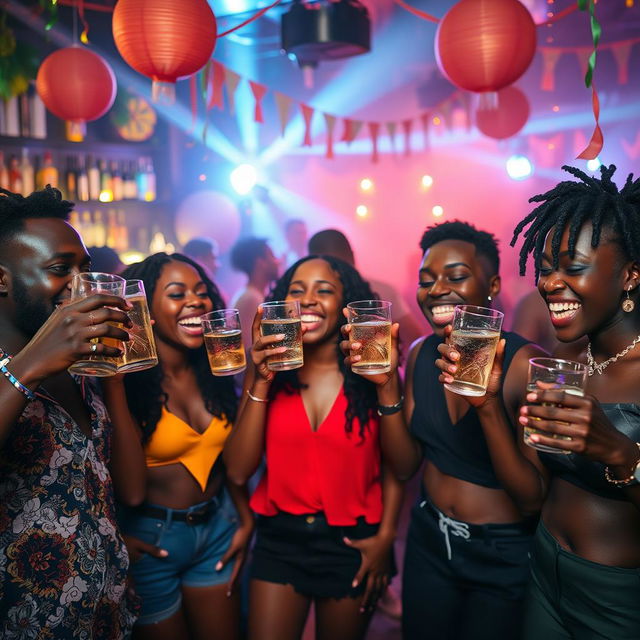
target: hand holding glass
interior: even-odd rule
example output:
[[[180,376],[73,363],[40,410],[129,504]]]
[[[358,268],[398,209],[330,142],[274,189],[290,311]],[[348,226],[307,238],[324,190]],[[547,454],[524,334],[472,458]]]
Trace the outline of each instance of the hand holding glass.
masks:
[[[572,395],[583,396],[585,392],[587,377],[587,366],[581,363],[565,360],[550,358],[531,358],[529,362],[529,368],[527,388],[527,392],[538,391],[544,389],[561,390]],[[528,445],[544,452],[553,453],[569,454],[571,452],[565,450],[534,442],[529,437],[534,434],[538,434],[558,440],[570,440],[570,437],[546,432],[527,426],[524,430],[524,442]],[[551,403],[541,403],[546,407]]]
[[[460,395],[473,396],[481,396],[485,395],[500,335],[504,315],[499,311],[488,308],[470,305],[460,305],[455,307],[452,326],[452,332],[450,338],[451,344],[460,355],[456,371],[453,375],[454,381],[443,385],[449,390]]]
[[[207,351],[211,371],[214,376],[224,376],[238,374],[246,369],[246,358],[242,337],[239,313],[237,309],[220,309],[201,316],[201,321],[203,328],[204,340]]]
[[[378,300],[366,300],[347,303],[348,322],[351,326],[350,338],[351,342],[359,342],[363,347],[356,353],[352,351],[351,355],[360,355],[360,360],[352,365],[352,372],[364,375],[373,375],[390,371],[391,367],[391,302]]]
[[[125,286],[125,297],[132,306],[128,314],[133,324],[129,331],[131,338],[130,342],[123,343],[123,353],[117,362],[117,372],[120,373],[136,371],[150,368],[158,364],[156,349],[144,285],[141,280],[127,280]]]
[[[279,334],[284,334],[284,339],[271,344],[269,348],[287,347],[285,352],[269,356],[266,366],[273,371],[291,370],[302,367],[304,361],[303,356],[301,322],[299,301],[279,301],[263,303],[260,329],[262,337]]]
[[[124,298],[125,294],[125,280],[117,275],[97,272],[87,272],[77,274],[73,277],[71,285],[71,300],[75,301],[99,293],[117,296]],[[113,375],[117,372],[118,359],[100,354],[89,354],[69,367],[69,372],[74,374],[102,377]],[[122,348],[122,342],[113,338],[101,337],[89,340],[93,344],[100,342],[111,347]],[[117,323],[111,323],[121,328],[123,327]]]

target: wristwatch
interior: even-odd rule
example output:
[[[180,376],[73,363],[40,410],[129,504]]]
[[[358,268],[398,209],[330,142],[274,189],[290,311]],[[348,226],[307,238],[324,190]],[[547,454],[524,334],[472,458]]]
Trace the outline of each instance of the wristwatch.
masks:
[[[604,474],[607,481],[617,487],[622,488],[640,484],[640,458],[633,468],[630,475],[626,478],[622,479],[617,479],[612,475],[608,466],[605,465]],[[640,451],[640,443],[636,442],[636,445]]]

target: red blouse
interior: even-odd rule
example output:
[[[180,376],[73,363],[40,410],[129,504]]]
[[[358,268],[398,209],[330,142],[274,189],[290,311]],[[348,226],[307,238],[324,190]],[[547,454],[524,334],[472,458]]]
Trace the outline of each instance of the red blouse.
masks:
[[[266,420],[266,470],[251,500],[251,507],[258,514],[272,516],[281,511],[297,515],[324,512],[329,524],[337,526],[348,526],[356,524],[357,518],[363,516],[369,524],[378,524],[382,517],[381,458],[379,439],[379,423],[377,419],[370,419],[364,434],[364,439],[359,436],[360,422],[355,418],[352,432],[348,434],[345,429],[346,396],[341,388],[328,415],[314,432],[308,419],[300,393],[289,394],[281,391],[270,403]]]

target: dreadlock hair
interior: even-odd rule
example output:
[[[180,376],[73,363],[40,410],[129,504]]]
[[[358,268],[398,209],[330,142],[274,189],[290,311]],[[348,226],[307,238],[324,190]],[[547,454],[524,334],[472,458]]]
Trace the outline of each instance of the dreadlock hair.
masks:
[[[516,226],[511,243],[513,247],[519,235],[529,225],[524,234],[524,241],[519,254],[520,275],[525,275],[528,255],[533,254],[535,261],[535,276],[537,281],[539,274],[539,256],[544,250],[545,239],[550,230],[555,227],[551,243],[553,268],[558,269],[560,244],[565,228],[569,229],[568,247],[570,258],[574,258],[577,239],[582,226],[590,220],[592,227],[591,245],[594,249],[599,245],[603,227],[611,229],[617,236],[623,250],[627,257],[634,260],[640,259],[640,179],[633,180],[633,174],[629,174],[623,188],[619,190],[612,177],[617,167],[600,165],[601,178],[590,177],[578,168],[564,165],[561,169],[577,177],[580,181],[562,181],[549,191],[532,197],[528,202],[542,202]]]
[[[61,192],[57,189],[47,185],[43,190],[35,191],[26,197],[0,187],[0,241],[5,241],[11,236],[23,228],[25,220],[37,218],[58,218],[67,221],[75,203],[63,200]]]
[[[468,223],[457,220],[431,226],[426,229],[420,241],[420,247],[424,255],[429,248],[442,241],[449,240],[461,240],[474,245],[478,254],[483,256],[488,260],[494,275],[499,273],[500,260],[497,240],[493,234],[480,230]]]
[[[359,422],[359,436],[363,439],[369,421],[375,414],[377,403],[377,396],[375,385],[361,376],[352,372],[350,367],[345,366],[344,357],[339,346],[342,339],[340,327],[347,322],[341,312],[336,326],[337,332],[335,345],[337,362],[344,379],[344,391],[347,401],[345,430],[349,435],[353,430],[353,422],[357,418]],[[343,296],[341,308],[354,301],[377,298],[370,286],[355,268],[340,259],[324,255],[310,255],[299,260],[290,267],[275,284],[268,297],[268,301],[283,300],[287,297],[290,284],[295,272],[300,265],[312,259],[320,259],[325,261],[337,275],[343,287]],[[297,370],[277,372],[269,396],[274,397],[278,391],[293,393],[305,387],[298,378]]]
[[[161,416],[162,407],[167,403],[168,397],[161,387],[163,376],[161,365],[125,375],[125,387],[129,408],[141,427],[143,434],[143,442],[147,442],[153,433]],[[216,377],[211,374],[204,344],[197,349],[189,351],[188,359],[196,375],[197,385],[208,411],[215,416],[226,420],[229,427],[236,418],[238,400],[232,377]],[[208,297],[212,300],[214,310],[221,309],[225,306],[218,289],[198,263],[181,254],[155,253],[141,262],[127,267],[121,275],[124,279],[139,279],[143,281],[149,306],[151,306],[157,282],[165,266],[174,261],[186,263],[195,269],[206,286]]]

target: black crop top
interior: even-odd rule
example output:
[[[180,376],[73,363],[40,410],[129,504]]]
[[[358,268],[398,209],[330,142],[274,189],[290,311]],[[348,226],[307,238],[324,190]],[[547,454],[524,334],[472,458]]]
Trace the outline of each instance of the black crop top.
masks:
[[[572,453],[567,455],[538,452],[540,459],[553,475],[573,484],[584,490],[605,498],[621,500],[628,500],[624,491],[607,482],[604,473],[604,465],[598,462],[593,461],[584,456]],[[603,411],[616,429],[626,435],[635,442],[640,442],[640,405],[629,403],[605,403],[600,405]]]
[[[438,380],[440,371],[435,365],[435,360],[440,357],[437,348],[443,339],[434,334],[425,339],[416,358],[413,379],[413,393],[415,405],[410,424],[410,432],[421,442],[424,457],[431,462],[443,473],[472,483],[491,488],[502,488],[494,472],[489,452],[481,425],[475,409],[472,406],[456,425],[452,424],[447,407],[444,387]],[[503,332],[502,337],[506,339],[506,344],[503,368],[503,381],[515,353],[529,342],[515,333]]]

